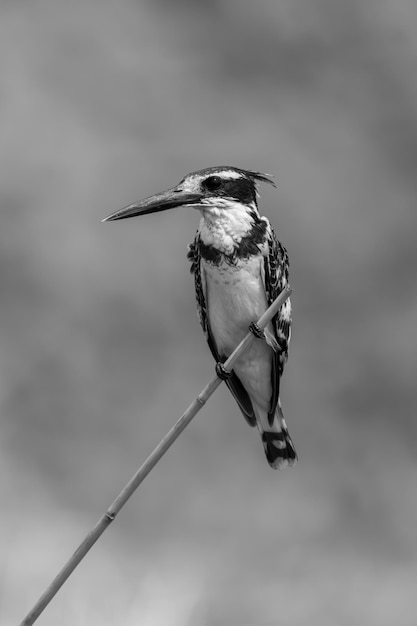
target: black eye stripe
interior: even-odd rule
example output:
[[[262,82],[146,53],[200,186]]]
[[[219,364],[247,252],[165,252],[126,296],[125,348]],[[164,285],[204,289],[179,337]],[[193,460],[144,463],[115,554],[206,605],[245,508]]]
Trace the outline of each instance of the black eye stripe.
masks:
[[[211,191],[215,190],[220,188],[223,182],[221,177],[217,176],[211,176],[206,179],[202,183],[205,188]]]
[[[254,181],[249,178],[243,176],[238,178],[232,177],[231,178],[223,177],[213,174],[202,180],[200,184],[202,191],[208,192],[210,195],[230,198],[243,203],[247,203],[256,202],[256,187]]]

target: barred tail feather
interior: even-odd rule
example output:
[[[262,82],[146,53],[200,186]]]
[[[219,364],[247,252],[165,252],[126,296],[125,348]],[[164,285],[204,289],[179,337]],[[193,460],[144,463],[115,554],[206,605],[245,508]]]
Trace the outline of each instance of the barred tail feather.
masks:
[[[261,435],[265,451],[266,457],[270,466],[274,469],[283,469],[294,465],[297,460],[297,455],[291,438],[287,430],[286,431],[282,430],[280,433],[268,431],[264,431]]]
[[[297,460],[297,454],[293,443],[288,431],[282,412],[280,405],[278,403],[277,410],[273,424],[270,426],[267,420],[258,418],[257,423],[261,436],[264,447],[266,457],[269,464],[273,469],[282,469],[293,466]],[[259,417],[258,411],[256,416]]]

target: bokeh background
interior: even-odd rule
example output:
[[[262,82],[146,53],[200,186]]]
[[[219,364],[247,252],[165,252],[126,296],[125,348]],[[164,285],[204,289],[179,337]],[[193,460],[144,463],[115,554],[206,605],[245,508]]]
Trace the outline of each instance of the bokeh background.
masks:
[[[270,172],[279,188],[262,188],[261,208],[290,252],[294,315],[293,344],[282,387],[284,411],[301,460],[294,470],[276,473],[267,466],[258,434],[246,425],[226,389],[221,388],[175,444],[39,619],[39,624],[148,626],[415,625],[417,620],[417,424],[416,419],[417,321],[416,265],[417,261],[417,72],[416,5],[408,0],[219,0],[193,1],[4,0],[0,6],[0,192],[1,196],[0,263],[0,466],[1,496],[0,623],[17,625],[121,488],[213,374],[213,363],[196,318],[192,280],[185,254],[200,219],[190,208],[112,224],[100,224],[102,217],[135,200],[176,184],[188,171],[223,163]]]

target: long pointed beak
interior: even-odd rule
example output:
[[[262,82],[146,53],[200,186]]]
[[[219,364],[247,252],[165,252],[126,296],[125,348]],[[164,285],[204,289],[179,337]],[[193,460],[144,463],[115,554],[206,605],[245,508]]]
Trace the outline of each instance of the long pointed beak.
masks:
[[[112,221],[124,219],[140,215],[143,215],[166,210],[185,205],[199,205],[202,196],[199,194],[186,192],[176,187],[144,199],[119,210],[103,219],[102,222]]]

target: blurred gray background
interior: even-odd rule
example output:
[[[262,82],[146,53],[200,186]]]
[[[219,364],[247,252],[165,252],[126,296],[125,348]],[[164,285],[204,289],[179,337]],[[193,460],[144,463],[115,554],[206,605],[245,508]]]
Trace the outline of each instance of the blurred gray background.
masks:
[[[221,388],[167,454],[45,612],[39,624],[148,626],[415,625],[417,572],[416,272],[417,194],[417,7],[407,0],[219,0],[193,1],[4,0],[0,7],[1,118],[0,341],[0,472],[2,505],[0,543],[0,624],[17,624],[128,479],[213,374],[213,362],[196,318],[192,280],[185,254],[199,221],[198,213],[187,208],[113,224],[100,224],[102,217],[135,200],[176,184],[188,171],[225,163],[273,173],[279,188],[262,188],[261,208],[290,252],[294,315],[293,345],[282,385],[283,408],[301,460],[294,470],[276,473],[267,466],[258,434],[247,427],[227,389]]]

